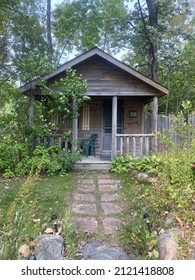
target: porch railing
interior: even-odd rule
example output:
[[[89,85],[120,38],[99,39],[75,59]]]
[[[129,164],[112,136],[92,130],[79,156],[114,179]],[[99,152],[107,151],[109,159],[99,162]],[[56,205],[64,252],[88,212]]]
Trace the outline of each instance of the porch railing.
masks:
[[[141,157],[149,152],[152,148],[152,138],[155,137],[151,134],[116,134],[117,142],[117,152],[121,153],[119,154],[121,155],[125,155],[130,154],[134,157]]]
[[[71,151],[71,145],[70,141],[66,138],[66,139],[61,135],[52,135],[48,136],[45,136],[42,140],[42,141],[39,141],[39,145],[42,142],[43,145],[44,143],[44,146],[48,148],[49,147],[53,146],[55,144],[59,146],[59,152],[60,154],[60,150],[65,149],[63,150]]]

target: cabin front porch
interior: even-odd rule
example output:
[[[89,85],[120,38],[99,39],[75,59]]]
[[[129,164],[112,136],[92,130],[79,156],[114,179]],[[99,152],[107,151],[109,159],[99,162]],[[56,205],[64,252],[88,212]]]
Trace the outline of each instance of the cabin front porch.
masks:
[[[135,158],[139,158],[149,153],[152,149],[152,143],[155,137],[151,134],[116,134],[117,152],[115,156],[126,155],[131,155]],[[110,168],[112,159],[111,151],[107,153],[97,154],[95,155],[93,151],[88,156],[84,149],[83,155],[81,160],[76,162],[74,166],[74,170],[107,170]],[[67,139],[65,141],[61,135],[49,136],[49,143],[48,141],[48,137],[44,137],[44,142],[45,146],[52,146],[55,142],[59,147],[59,154],[61,149],[70,150],[76,148],[70,144]]]

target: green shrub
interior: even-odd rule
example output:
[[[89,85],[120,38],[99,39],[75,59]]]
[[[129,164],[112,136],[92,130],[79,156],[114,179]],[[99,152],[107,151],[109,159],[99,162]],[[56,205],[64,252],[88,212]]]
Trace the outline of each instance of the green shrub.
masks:
[[[111,172],[119,174],[122,173],[126,173],[133,169],[135,169],[139,171],[146,172],[150,174],[156,174],[159,165],[162,165],[162,158],[161,156],[156,154],[151,154],[153,155],[143,157],[139,159],[135,159],[130,155],[120,156],[115,158],[115,159],[112,163],[110,170]]]
[[[139,171],[145,172],[149,174],[157,174],[159,166],[163,165],[163,163],[162,156],[158,154],[153,154],[149,156],[145,156],[139,159],[135,160],[134,168]]]
[[[134,169],[134,160],[132,156],[130,155],[127,155],[123,156],[118,156],[113,160],[111,165],[110,172],[117,173],[115,174],[125,173],[129,172],[133,167]]]
[[[53,175],[64,171],[68,171],[72,170],[73,166],[76,161],[81,159],[81,153],[79,150],[71,152],[64,150],[59,150],[59,145],[54,145],[48,148],[47,149],[44,145],[40,145],[35,148],[32,158],[28,154],[28,149],[23,144],[19,145],[17,144],[13,145],[11,150],[11,143],[7,143],[6,145],[1,143],[0,146],[1,159],[0,162],[0,170],[4,178],[18,177],[28,175],[31,169],[36,170],[40,164],[41,161],[42,167],[41,172],[49,175]],[[6,147],[6,153],[4,150]],[[7,151],[7,157],[5,156]]]
[[[163,158],[164,162],[163,168],[159,169],[159,183],[162,187],[167,195],[168,199],[176,208],[180,208],[184,210],[187,206],[192,205],[192,210],[194,207],[193,199],[195,192],[195,183],[193,171],[191,165],[192,161],[195,156],[195,144],[192,144],[192,146],[181,149],[182,148],[176,148],[169,152],[163,154]]]

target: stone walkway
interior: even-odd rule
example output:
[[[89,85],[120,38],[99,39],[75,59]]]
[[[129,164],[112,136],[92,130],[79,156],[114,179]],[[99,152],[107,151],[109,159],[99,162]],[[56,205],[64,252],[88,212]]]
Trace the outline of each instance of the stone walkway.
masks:
[[[119,190],[120,188],[120,182],[112,178],[111,174],[107,173],[103,173],[93,172],[90,173],[86,172],[78,173],[76,177],[76,184],[74,192],[72,196],[72,209],[74,216],[74,223],[76,227],[77,227],[86,233],[104,236],[109,236],[114,235],[120,227],[122,223],[120,216],[122,213],[122,208],[120,202]]]

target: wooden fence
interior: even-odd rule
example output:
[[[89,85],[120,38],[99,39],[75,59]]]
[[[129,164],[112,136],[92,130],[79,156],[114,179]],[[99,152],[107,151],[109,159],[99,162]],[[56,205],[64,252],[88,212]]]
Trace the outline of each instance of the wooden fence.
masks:
[[[177,117],[174,115],[169,115],[167,116],[159,114],[157,120],[157,127],[161,140],[164,136],[166,137],[174,143],[179,145],[183,145],[186,140],[191,141],[195,136],[195,114],[191,114],[187,115],[185,119],[181,117]],[[145,126],[144,124],[145,129],[144,133],[151,133],[151,116],[146,114],[145,119]],[[160,140],[158,145],[160,150],[162,149],[161,145]]]

